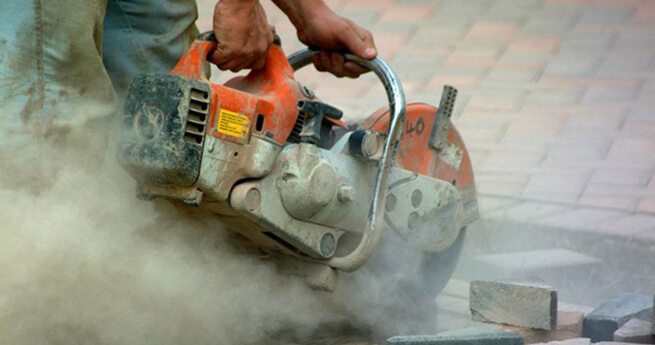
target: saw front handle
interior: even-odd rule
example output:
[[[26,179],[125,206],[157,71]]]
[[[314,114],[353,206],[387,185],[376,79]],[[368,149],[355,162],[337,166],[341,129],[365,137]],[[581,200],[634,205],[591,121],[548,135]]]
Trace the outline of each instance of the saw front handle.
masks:
[[[391,115],[391,120],[382,156],[379,160],[372,200],[367,219],[367,224],[359,245],[348,255],[340,257],[334,257],[327,261],[329,265],[344,271],[352,272],[364,265],[372,256],[379,245],[382,238],[382,226],[388,188],[389,168],[393,164],[398,145],[404,126],[406,114],[406,103],[403,89],[399,79],[391,67],[381,58],[376,58],[372,60],[365,60],[350,54],[345,54],[346,60],[354,62],[373,71],[384,85],[388,98]],[[313,62],[313,56],[319,52],[315,50],[305,49],[288,56],[288,60],[295,72]]]

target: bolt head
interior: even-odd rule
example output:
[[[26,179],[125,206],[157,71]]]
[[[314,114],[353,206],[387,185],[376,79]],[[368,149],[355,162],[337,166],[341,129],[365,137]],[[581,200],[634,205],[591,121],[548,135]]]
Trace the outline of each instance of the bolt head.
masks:
[[[344,185],[340,187],[339,187],[337,195],[339,200],[343,202],[347,202],[354,201],[356,196],[356,192],[355,188],[351,186]]]

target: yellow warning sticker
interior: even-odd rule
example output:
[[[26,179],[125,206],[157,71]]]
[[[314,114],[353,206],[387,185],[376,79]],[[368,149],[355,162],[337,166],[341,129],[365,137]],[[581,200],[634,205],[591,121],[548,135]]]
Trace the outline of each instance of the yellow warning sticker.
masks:
[[[250,125],[250,120],[247,116],[234,112],[223,109],[221,109],[219,113],[219,117],[218,121],[217,130],[219,133],[241,138],[245,137],[248,134]]]

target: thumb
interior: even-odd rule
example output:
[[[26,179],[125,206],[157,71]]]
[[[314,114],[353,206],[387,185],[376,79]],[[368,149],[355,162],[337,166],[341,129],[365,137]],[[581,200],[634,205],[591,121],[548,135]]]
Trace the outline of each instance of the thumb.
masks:
[[[371,33],[367,30],[358,26],[349,21],[348,30],[344,30],[340,38],[344,46],[355,55],[361,58],[369,60],[374,59],[377,55],[377,51],[375,47]]]

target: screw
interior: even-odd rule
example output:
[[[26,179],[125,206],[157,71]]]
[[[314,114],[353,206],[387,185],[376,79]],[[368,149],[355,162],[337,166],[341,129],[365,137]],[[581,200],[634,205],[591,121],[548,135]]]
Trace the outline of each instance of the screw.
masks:
[[[337,195],[338,199],[343,202],[347,202],[355,200],[356,194],[355,188],[351,186],[345,185],[343,185],[339,187]]]

